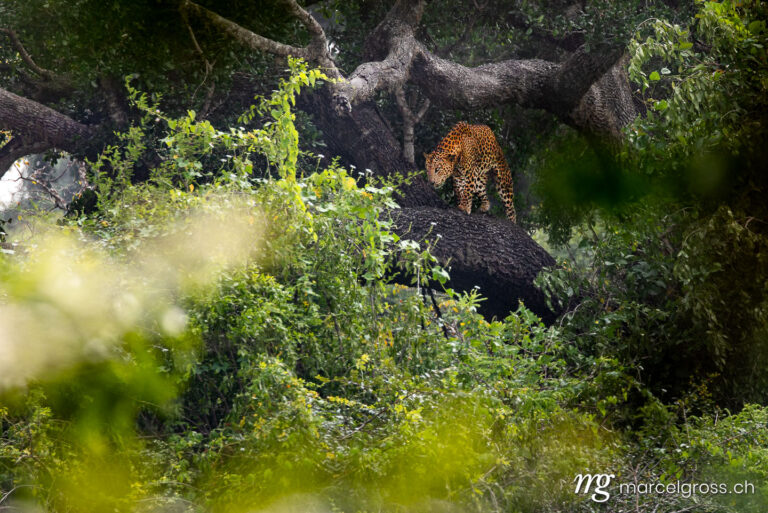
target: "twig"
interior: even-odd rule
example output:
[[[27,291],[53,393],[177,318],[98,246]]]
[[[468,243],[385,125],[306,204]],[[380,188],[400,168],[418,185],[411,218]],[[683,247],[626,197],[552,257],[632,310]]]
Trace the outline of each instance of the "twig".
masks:
[[[194,47],[196,51],[200,56],[204,64],[205,70],[205,74],[201,83],[195,90],[193,94],[193,98],[197,95],[198,89],[205,84],[213,70],[213,64],[208,60],[203,51],[188,20],[185,11],[182,13]],[[209,86],[200,114],[200,118],[205,118],[210,108],[211,103],[215,90],[215,82],[212,81],[211,85]]]
[[[51,185],[48,181],[40,177],[40,173],[46,168],[42,167],[33,172],[29,177],[24,177],[21,173],[18,178],[23,181],[27,181],[39,186],[41,188],[53,199],[55,207],[67,211],[67,203],[63,198]]]
[[[431,287],[427,287],[429,294],[431,299],[432,305],[436,313],[437,319],[439,320],[445,339],[448,340],[450,338],[444,321],[442,315],[440,308],[435,298],[433,289]]]

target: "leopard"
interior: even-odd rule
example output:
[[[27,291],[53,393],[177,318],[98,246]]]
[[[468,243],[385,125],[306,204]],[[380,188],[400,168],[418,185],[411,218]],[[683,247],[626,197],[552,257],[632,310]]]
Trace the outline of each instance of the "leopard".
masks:
[[[458,122],[441,141],[433,152],[424,153],[428,180],[436,187],[442,186],[449,177],[453,177],[455,194],[458,200],[458,209],[469,215],[472,209],[472,200],[475,195],[479,196],[481,202],[480,211],[484,213],[489,212],[490,206],[487,194],[487,185],[489,176],[493,177],[508,219],[516,224],[512,175],[500,146],[490,127],[486,125],[471,125],[464,122]]]

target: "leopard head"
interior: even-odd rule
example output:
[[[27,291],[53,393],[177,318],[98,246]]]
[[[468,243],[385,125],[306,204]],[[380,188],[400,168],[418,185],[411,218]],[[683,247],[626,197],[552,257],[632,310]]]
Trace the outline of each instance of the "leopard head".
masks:
[[[439,151],[424,154],[426,162],[426,168],[428,180],[434,185],[438,187],[444,184],[447,179],[453,172],[455,165],[456,156]]]

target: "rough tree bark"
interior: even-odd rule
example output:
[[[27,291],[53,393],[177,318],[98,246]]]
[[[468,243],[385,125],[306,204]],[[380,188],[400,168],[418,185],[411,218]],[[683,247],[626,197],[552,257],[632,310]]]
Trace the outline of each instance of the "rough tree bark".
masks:
[[[88,148],[92,138],[97,133],[95,128],[81,123],[46,106],[0,88],[0,127],[9,130],[13,133],[13,139],[0,149],[0,168],[4,172],[19,158],[32,153],[37,153],[53,148],[73,152],[80,152]]]
[[[487,317],[503,318],[518,307],[519,300],[549,323],[556,317],[547,307],[544,294],[531,284],[544,266],[552,266],[556,261],[542,248],[533,242],[523,229],[503,219],[477,215],[468,216],[456,209],[440,209],[432,207],[407,207],[400,209],[392,210],[391,214],[400,236],[416,240],[428,239],[434,242],[432,253],[439,261],[450,263],[450,286],[456,290],[469,291],[475,286],[487,300],[480,304],[479,311]]]
[[[415,35],[428,0],[398,0],[365,41],[365,61],[345,78],[334,62],[322,26],[294,0],[280,0],[309,33],[309,44],[301,47],[270,40],[189,0],[179,0],[182,25],[193,16],[252,50],[282,56],[295,55],[322,67],[329,76],[340,80],[310,94],[302,94],[298,106],[313,116],[332,154],[383,177],[416,170],[414,162],[404,157],[400,145],[372,101],[382,92],[395,93],[408,83],[434,106],[467,110],[480,109],[507,103],[546,110],[584,133],[616,138],[620,129],[635,116],[622,59],[623,48],[606,44],[588,52],[582,45],[561,63],[537,59],[507,60],[470,68],[435,55]],[[442,262],[451,262],[451,288],[467,291],[478,284],[486,298],[484,314],[503,316],[521,300],[537,314],[551,318],[541,295],[531,283],[539,270],[554,263],[551,257],[517,226],[507,221],[480,215],[468,216],[445,205],[423,176],[418,176],[398,191],[401,209],[392,213],[400,235],[417,239],[434,229],[443,235],[433,251]],[[0,128],[12,130],[15,138],[0,151],[0,166],[8,167],[15,156],[52,147],[81,153],[99,127],[86,126],[43,105],[0,89]],[[123,121],[116,97],[107,95],[113,121]],[[48,70],[36,69],[30,57],[30,69],[45,81],[50,78]]]

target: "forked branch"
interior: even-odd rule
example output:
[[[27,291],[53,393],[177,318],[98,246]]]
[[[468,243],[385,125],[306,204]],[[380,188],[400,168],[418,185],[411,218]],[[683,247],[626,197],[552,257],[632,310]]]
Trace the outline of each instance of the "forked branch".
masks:
[[[415,137],[415,127],[421,120],[426,113],[430,105],[430,100],[426,97],[422,102],[416,113],[413,112],[406,97],[404,87],[401,86],[396,89],[395,94],[396,102],[400,112],[403,124],[403,156],[410,164],[415,165],[415,153],[414,149]]]
[[[471,68],[438,56],[417,40],[415,32],[426,8],[427,0],[397,0],[385,17],[365,41],[366,62],[361,64],[344,80],[331,84],[333,106],[337,114],[349,116],[354,106],[371,100],[383,90],[394,94],[406,119],[408,115],[397,96],[400,89],[407,83],[415,84],[430,103],[444,107],[469,110],[491,107],[506,103],[547,110],[577,129],[616,138],[621,128],[635,116],[631,102],[625,102],[620,113],[606,103],[618,93],[604,94],[603,88],[619,87],[622,101],[628,97],[628,83],[622,84],[615,81],[622,78],[615,70],[624,49],[619,45],[603,45],[588,52],[583,45],[562,63],[533,59],[516,59],[490,63]],[[306,47],[296,47],[267,39],[188,0],[183,0],[184,8],[207,20],[250,48],[282,56],[293,55],[320,64],[334,78],[342,77],[328,53],[326,36],[317,21],[293,0],[282,0],[291,14],[305,26],[312,39]]]

